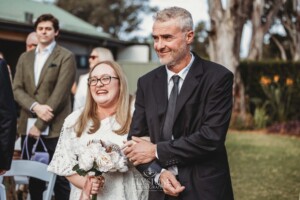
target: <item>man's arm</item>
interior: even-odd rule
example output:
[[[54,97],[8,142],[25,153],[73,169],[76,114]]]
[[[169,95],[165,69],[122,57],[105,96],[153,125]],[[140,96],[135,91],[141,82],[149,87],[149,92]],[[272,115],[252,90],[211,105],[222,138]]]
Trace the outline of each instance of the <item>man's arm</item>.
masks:
[[[156,149],[158,160],[153,160],[161,167],[166,168],[175,165],[188,165],[192,162],[199,160],[199,158],[207,156],[211,153],[215,152],[219,149],[224,147],[224,143],[228,128],[231,114],[232,104],[232,90],[233,76],[231,73],[227,73],[227,75],[222,77],[219,81],[216,82],[207,97],[207,103],[204,107],[203,124],[200,129],[186,137],[181,137],[175,140],[160,142],[156,142]],[[137,164],[145,164],[149,162],[149,159],[153,157],[153,144],[146,141],[141,141],[134,145],[135,146],[128,150],[136,151],[132,154],[127,153],[132,160]]]
[[[144,98],[144,92],[139,79],[137,84],[137,88],[135,104],[135,108],[133,116],[129,134],[128,135],[128,140],[132,140],[132,136],[138,137],[149,136],[148,127],[146,118]],[[145,163],[141,165],[136,166],[136,167],[141,174],[145,177],[153,176],[153,174],[155,174],[160,173],[160,172],[162,168],[158,162],[156,161],[158,160],[153,160],[153,161],[149,163]]]
[[[36,102],[36,100],[31,96],[28,93],[25,89],[25,81],[29,81],[30,80],[25,80],[24,73],[26,69],[23,69],[27,67],[29,68],[31,66],[25,66],[25,63],[29,63],[29,60],[27,60],[25,55],[29,53],[23,53],[20,57],[16,66],[16,71],[13,83],[13,90],[15,99],[20,106],[24,109],[28,110],[28,112],[31,112],[30,109],[34,102]],[[34,84],[30,89],[34,90],[34,86],[35,88]],[[34,59],[34,56],[32,56],[32,59]],[[30,56],[28,55],[27,55],[28,57]]]
[[[233,73],[228,73],[222,77],[215,83],[210,91],[206,100],[208,102],[204,106],[203,124],[200,129],[186,137],[181,137],[173,141],[161,142],[157,143],[157,153],[161,166],[166,167],[173,165],[188,165],[192,162],[219,150],[220,148],[224,148],[225,140],[230,120],[232,108],[232,95]]]
[[[58,61],[61,63],[61,67],[60,72],[59,72],[57,81],[53,90],[46,103],[44,104],[50,106],[53,110],[54,117],[60,110],[65,104],[66,100],[67,99],[64,99],[69,97],[69,95],[65,95],[71,92],[71,87],[75,80],[76,70],[76,63],[75,58],[73,54],[69,53],[68,55],[64,56],[63,57],[61,61]],[[47,122],[43,121],[42,119],[38,118],[35,124],[36,127],[40,130],[44,130],[47,125]]]
[[[144,136],[149,136],[147,122],[146,118],[144,93],[145,89],[143,90],[139,80],[137,89],[135,106],[135,110],[132,121],[131,126],[130,132],[128,136],[128,140],[125,144],[124,154],[125,154],[143,176],[150,181],[152,189],[163,190],[167,194],[173,196],[178,196],[185,188],[177,181],[175,176],[169,171],[165,169],[162,173],[162,168],[160,164],[156,158],[156,145],[147,140],[143,139]],[[139,160],[140,156],[142,157],[142,161]],[[159,180],[156,180],[157,176]]]
[[[52,109],[49,106],[45,105],[40,105],[33,96],[34,95],[30,95],[28,91],[33,91],[35,90],[35,86],[33,82],[34,75],[29,73],[25,74],[26,67],[28,68],[27,71],[30,71],[29,68],[33,67],[28,65],[34,61],[30,61],[27,59],[34,59],[33,52],[25,54],[23,53],[20,57],[17,64],[15,77],[14,80],[14,92],[15,98],[18,103],[21,107],[29,112],[34,112],[41,118],[45,121],[50,121],[53,117]],[[26,85],[25,87],[25,83],[26,81]]]
[[[61,68],[58,77],[56,84],[55,82],[55,87],[52,93],[48,99],[46,103],[46,105],[48,105],[52,108],[54,113],[57,113],[57,111],[61,105],[62,101],[67,97],[70,97],[67,94],[71,93],[71,89],[73,84],[75,80],[76,72],[76,63],[75,58],[73,54],[67,54],[69,55],[63,57],[61,63]]]

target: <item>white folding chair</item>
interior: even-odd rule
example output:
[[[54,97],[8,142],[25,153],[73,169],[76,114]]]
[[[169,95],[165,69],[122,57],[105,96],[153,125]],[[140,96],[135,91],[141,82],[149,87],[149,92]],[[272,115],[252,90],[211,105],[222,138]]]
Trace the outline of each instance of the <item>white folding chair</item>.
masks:
[[[3,178],[4,177],[0,176],[0,200],[6,200],[6,193],[5,188],[3,184],[1,184],[3,180]]]
[[[4,175],[0,176],[0,200],[6,200],[5,186],[2,183],[3,176],[26,176],[36,178],[48,182],[47,187],[43,194],[43,200],[51,200],[52,195],[56,178],[55,174],[51,172],[47,172],[47,167],[49,166],[43,163],[34,161],[26,160],[13,160],[12,162],[11,169],[4,174]]]

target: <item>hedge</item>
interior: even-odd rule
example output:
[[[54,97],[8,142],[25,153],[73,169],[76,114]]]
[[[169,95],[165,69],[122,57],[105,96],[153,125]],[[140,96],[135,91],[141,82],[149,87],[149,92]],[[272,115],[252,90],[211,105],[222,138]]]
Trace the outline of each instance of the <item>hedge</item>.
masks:
[[[239,68],[245,87],[245,91],[247,96],[249,100],[249,106],[251,114],[254,114],[255,110],[259,105],[256,103],[258,99],[262,101],[262,103],[267,102],[269,106],[266,111],[269,116],[272,122],[295,120],[299,120],[300,118],[300,62],[267,61],[256,62],[246,61],[242,61],[239,66]],[[280,117],[280,112],[284,112],[285,117]]]

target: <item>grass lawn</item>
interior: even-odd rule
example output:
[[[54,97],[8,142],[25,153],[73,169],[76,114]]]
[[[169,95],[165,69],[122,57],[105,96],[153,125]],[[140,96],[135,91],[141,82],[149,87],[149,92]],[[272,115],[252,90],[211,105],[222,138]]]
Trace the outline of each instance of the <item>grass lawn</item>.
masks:
[[[247,132],[229,131],[226,143],[229,158],[234,194],[236,200],[300,200],[300,138],[279,135],[261,134]]]

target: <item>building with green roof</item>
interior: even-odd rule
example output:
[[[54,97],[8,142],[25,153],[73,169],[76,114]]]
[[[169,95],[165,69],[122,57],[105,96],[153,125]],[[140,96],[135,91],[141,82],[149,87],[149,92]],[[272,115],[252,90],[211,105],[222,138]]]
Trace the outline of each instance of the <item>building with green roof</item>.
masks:
[[[58,38],[55,39],[59,44],[72,51],[76,55],[78,71],[77,76],[88,71],[88,56],[94,47],[99,46],[108,48],[112,51],[115,58],[124,68],[125,73],[130,77],[129,84],[131,88],[131,92],[135,91],[137,78],[157,65],[149,63],[151,55],[150,45],[146,44],[142,44],[119,40],[113,37],[109,34],[101,31],[94,26],[88,23],[53,4],[40,2],[29,0],[0,0],[0,51],[4,54],[5,58],[11,67],[14,74],[17,61],[21,53],[25,51],[25,41],[28,34],[34,30],[33,23],[41,14],[49,13],[53,15],[59,20],[60,26],[60,30]]]
[[[60,20],[60,33],[57,39],[58,43],[74,52],[78,58],[79,70],[87,67],[87,59],[83,59],[83,56],[87,56],[93,47],[98,46],[106,47],[112,50],[115,58],[117,58],[120,52],[120,58],[128,57],[128,53],[125,52],[126,48],[136,44],[126,41],[122,41],[112,37],[110,34],[100,31],[94,26],[73,15],[51,3],[45,3],[29,0],[0,0],[0,51],[4,54],[6,59],[11,66],[15,66],[17,59],[21,53],[25,51],[25,41],[28,33],[34,31],[33,24],[37,17],[46,13],[50,13]]]

